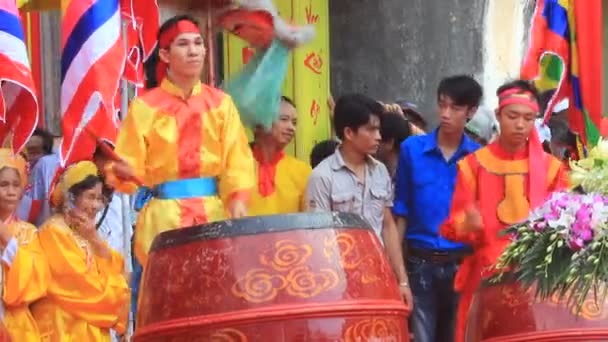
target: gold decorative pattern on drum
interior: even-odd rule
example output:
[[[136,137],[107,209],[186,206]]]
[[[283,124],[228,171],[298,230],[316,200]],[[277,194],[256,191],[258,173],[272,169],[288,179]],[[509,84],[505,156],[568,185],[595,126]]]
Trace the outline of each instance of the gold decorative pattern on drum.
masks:
[[[284,290],[287,295],[302,298],[310,298],[335,287],[339,284],[340,278],[335,270],[329,269],[322,269],[318,272],[314,272],[306,263],[312,254],[312,246],[305,244],[301,244],[288,240],[280,240],[274,244],[274,248],[264,251],[259,258],[260,264],[267,267],[249,270],[244,276],[236,281],[231,290],[234,295],[253,303],[261,303],[273,300]]]
[[[584,302],[578,313],[576,306],[571,306],[571,314],[575,315],[587,320],[604,320],[608,319],[608,311],[605,306],[601,306],[596,300],[592,292],[590,292],[589,296]],[[568,291],[561,300],[559,294],[554,294],[547,302],[552,305],[557,306],[567,306],[567,300],[570,296],[570,294]],[[600,294],[604,291],[601,289],[597,291]],[[599,299],[602,295],[598,295]]]
[[[396,342],[401,340],[401,329],[398,323],[393,319],[371,318],[373,319],[360,320],[349,326],[344,333],[344,341],[347,342],[376,341],[390,342],[394,341]]]
[[[312,246],[305,244],[298,244],[295,242],[288,240],[283,240],[276,242],[274,248],[268,250],[263,253],[260,258],[260,261],[262,265],[270,267],[277,271],[282,272],[288,271],[295,267],[303,265],[312,254]]]
[[[361,273],[360,281],[364,284],[369,284],[377,281],[381,279],[375,274],[368,271],[378,269],[374,267],[376,259],[371,255],[361,256],[358,250],[355,249],[355,239],[351,234],[345,233],[339,233],[337,235],[325,238],[324,246],[325,244],[324,254],[330,261],[335,257],[334,252],[337,248],[340,254],[339,257],[342,267],[346,270],[353,270],[358,269]]]
[[[265,269],[252,269],[246,273],[246,275],[235,283],[232,288],[232,292],[235,296],[243,298],[248,301],[254,303],[260,303],[273,300],[278,294],[287,284],[286,278],[279,274],[273,274]]]
[[[521,306],[525,304],[531,299],[540,304],[543,303],[556,307],[568,307],[568,299],[571,293],[567,292],[560,300],[560,293],[555,293],[545,301],[541,300],[535,298],[535,292],[533,287],[525,290],[521,289],[515,289],[511,287],[503,287],[501,290],[502,304],[513,309]],[[570,306],[571,314],[587,320],[601,320],[608,319],[608,310],[598,304],[591,293],[585,301],[579,312],[576,306]],[[603,291],[597,291],[600,293]]]
[[[325,291],[335,287],[339,284],[339,276],[334,270],[328,269],[321,269],[319,273],[312,273],[309,266],[301,266],[290,271],[286,278],[287,280],[287,286],[286,291],[289,295],[304,298],[311,298]]]

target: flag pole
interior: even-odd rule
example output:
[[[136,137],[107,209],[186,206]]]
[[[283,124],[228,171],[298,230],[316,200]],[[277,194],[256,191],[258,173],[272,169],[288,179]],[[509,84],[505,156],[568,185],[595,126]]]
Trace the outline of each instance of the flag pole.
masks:
[[[123,224],[125,229],[123,230],[124,248],[124,253],[125,257],[130,256],[130,237],[126,234],[131,226],[130,203],[129,196],[123,193]],[[122,76],[120,83],[120,93],[121,97],[120,118],[122,121],[127,116],[129,102],[128,85],[128,81]],[[122,34],[125,50],[127,46],[127,23],[122,19]],[[125,270],[131,273],[131,264],[127,262]]]
[[[128,275],[132,273],[131,251],[131,236],[130,232],[132,232],[131,199],[129,195],[125,194],[121,194],[123,234],[123,250],[125,271]],[[128,111],[129,101],[128,82],[123,75],[120,81],[120,121],[124,120]],[[130,24],[122,18],[121,23],[121,29],[123,42],[125,49],[125,53],[127,53],[128,43],[127,39],[128,31],[127,25]],[[125,335],[127,342],[131,338],[134,319],[133,314],[129,308],[128,323]]]
[[[211,2],[208,3],[206,14],[206,30],[208,50],[207,56],[209,68],[208,69],[208,77],[207,81],[210,86],[217,86],[216,81],[215,58],[216,49],[215,38],[213,32],[213,27],[212,8]]]

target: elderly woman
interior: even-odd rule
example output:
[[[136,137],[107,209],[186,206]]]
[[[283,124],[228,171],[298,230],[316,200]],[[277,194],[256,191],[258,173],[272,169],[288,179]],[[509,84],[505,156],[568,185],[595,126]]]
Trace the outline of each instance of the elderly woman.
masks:
[[[32,308],[32,312],[37,321],[43,339],[50,341],[111,341],[110,328],[123,334],[127,321],[130,295],[128,286],[123,274],[123,259],[119,252],[112,250],[100,237],[97,232],[95,218],[102,205],[102,183],[94,163],[86,161],[70,166],[64,173],[52,194],[51,201],[58,211],[39,230],[38,236],[42,250],[46,253],[51,275],[47,297],[34,304]]]
[[[26,168],[26,161],[20,155],[13,155],[9,149],[0,149],[0,246],[2,265],[0,272],[2,299],[0,306],[0,317],[6,329],[0,336],[0,340],[5,341],[7,332],[12,341],[40,341],[40,336],[37,325],[29,309],[29,304],[46,294],[46,286],[49,276],[47,265],[35,239],[36,231],[35,227],[30,224],[16,218],[15,212],[20,201],[27,181]]]

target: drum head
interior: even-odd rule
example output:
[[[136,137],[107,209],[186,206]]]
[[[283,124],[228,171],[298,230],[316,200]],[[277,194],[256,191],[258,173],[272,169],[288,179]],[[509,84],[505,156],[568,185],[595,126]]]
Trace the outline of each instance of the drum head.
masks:
[[[371,226],[360,215],[349,213],[326,212],[328,213],[305,213],[281,215],[248,217],[242,219],[221,221],[192,227],[172,230],[161,233],[154,240],[151,249],[153,251],[199,241],[228,238],[245,235],[250,235],[307,229],[367,229],[372,230]]]

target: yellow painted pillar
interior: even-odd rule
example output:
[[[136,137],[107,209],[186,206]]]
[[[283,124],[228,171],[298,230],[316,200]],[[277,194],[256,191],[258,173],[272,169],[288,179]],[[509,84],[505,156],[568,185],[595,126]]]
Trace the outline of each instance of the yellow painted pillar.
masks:
[[[293,19],[296,24],[314,24],[316,28],[316,38],[310,43],[294,51],[294,83],[295,101],[300,115],[296,138],[296,156],[303,160],[309,160],[310,152],[316,143],[329,137],[330,133],[329,110],[327,103],[330,90],[330,72],[329,65],[330,55],[329,50],[330,46],[329,39],[329,7],[328,0],[302,0],[293,2]]]
[[[290,62],[284,86],[284,94],[294,100],[299,114],[297,132],[293,143],[288,147],[287,152],[305,161],[309,161],[309,154],[316,142],[326,139],[330,136],[329,111],[327,104],[330,83],[329,72],[329,13],[328,0],[302,0],[298,1],[284,0],[274,0],[281,16],[287,20],[297,25],[314,24],[316,28],[316,38],[310,43],[295,50],[290,56]],[[224,73],[226,78],[240,70],[249,56],[253,55],[253,50],[249,49],[244,41],[230,34],[224,34]]]

